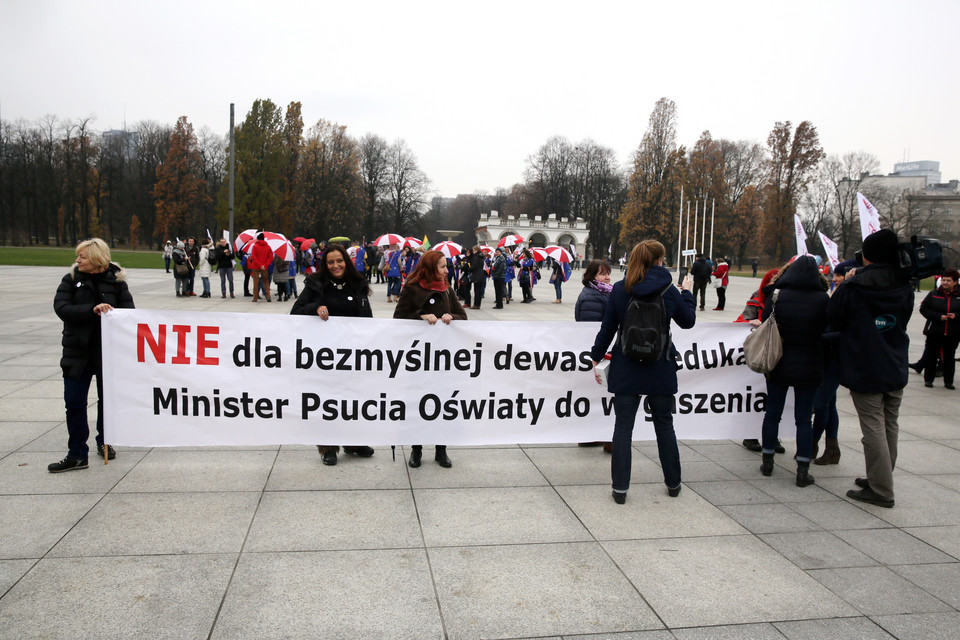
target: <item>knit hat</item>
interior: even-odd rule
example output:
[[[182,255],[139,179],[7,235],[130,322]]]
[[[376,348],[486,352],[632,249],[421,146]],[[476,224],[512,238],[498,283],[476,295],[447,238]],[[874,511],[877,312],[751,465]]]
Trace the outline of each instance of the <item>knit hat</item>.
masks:
[[[852,269],[859,267],[859,265],[855,260],[851,259],[838,263],[834,270],[834,274],[837,275],[844,276]]]
[[[899,260],[898,253],[898,248],[899,240],[897,234],[889,229],[882,229],[869,235],[863,240],[862,247],[862,253],[863,257],[873,263],[898,264]]]
[[[177,245],[177,248],[183,249],[185,245],[184,244],[182,241],[178,241],[176,247]]]

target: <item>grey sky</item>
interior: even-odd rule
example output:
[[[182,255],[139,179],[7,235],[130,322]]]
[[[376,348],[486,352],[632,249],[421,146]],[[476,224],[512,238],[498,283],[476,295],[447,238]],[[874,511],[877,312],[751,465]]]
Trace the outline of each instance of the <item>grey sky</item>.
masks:
[[[342,124],[356,137],[371,131],[389,140],[405,138],[439,195],[495,190],[521,181],[525,159],[554,134],[576,141],[587,138],[614,149],[625,163],[639,144],[655,101],[664,95],[677,102],[679,142],[691,147],[705,128],[715,137],[764,141],[776,120],[813,121],[827,154],[864,150],[879,156],[883,173],[903,159],[940,161],[943,179],[960,178],[960,135],[955,121],[960,92],[956,77],[960,4],[954,1],[712,2],[474,2],[244,2],[2,0],[0,7],[0,117],[9,121],[53,114],[64,120],[94,116],[93,128],[102,130],[151,119],[172,125],[180,114],[221,134],[228,130],[229,103],[234,101],[240,122],[255,99],[268,98],[282,106],[300,100],[306,128],[322,118]]]

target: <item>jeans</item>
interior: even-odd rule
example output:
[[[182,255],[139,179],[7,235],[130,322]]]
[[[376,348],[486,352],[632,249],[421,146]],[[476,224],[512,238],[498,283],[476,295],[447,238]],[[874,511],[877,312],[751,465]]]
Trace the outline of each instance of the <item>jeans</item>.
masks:
[[[210,296],[210,277],[201,277],[203,290],[203,296]]]
[[[226,283],[229,282],[229,292],[231,296],[234,294],[233,268],[221,267],[218,271],[220,275],[221,291],[222,295],[226,295],[227,291]]]
[[[794,415],[796,424],[797,462],[809,462],[812,454],[812,406],[817,387],[793,387],[795,404]],[[768,379],[766,408],[762,426],[762,453],[774,454],[779,433],[779,425],[783,411],[789,386],[779,384]]]
[[[165,267],[167,273],[171,273],[170,272],[171,257],[166,257],[165,255],[164,259]]]
[[[624,492],[629,489],[632,463],[632,435],[637,414],[642,397],[629,394],[615,394],[614,402],[615,420],[611,468],[612,487],[615,491]],[[674,395],[647,395],[645,404],[653,419],[653,423],[656,434],[659,456],[665,483],[668,488],[675,488],[681,485],[681,469],[679,452],[673,424]]]
[[[395,296],[399,297],[401,289],[401,278],[398,276],[387,276],[387,296]]]
[[[88,403],[88,392],[93,375],[97,378],[98,403],[97,430],[96,442],[98,446],[104,444],[103,427],[103,399],[102,372],[98,364],[89,363],[79,378],[64,377],[64,399],[66,410],[66,419],[68,431],[68,452],[67,457],[78,460],[84,460],[88,458],[89,449],[87,443],[89,436],[89,428],[87,415]]]
[[[839,384],[838,376],[839,364],[834,366],[826,367],[824,371],[823,383],[816,390],[813,403],[813,442],[818,442],[825,432],[827,438],[834,439],[838,438],[839,418],[836,403]]]
[[[562,277],[558,274],[556,277],[554,282],[556,297],[557,301],[562,299],[562,283],[563,285]]]
[[[194,288],[196,272],[195,268],[191,268],[188,275],[187,290],[188,293],[194,293]]]

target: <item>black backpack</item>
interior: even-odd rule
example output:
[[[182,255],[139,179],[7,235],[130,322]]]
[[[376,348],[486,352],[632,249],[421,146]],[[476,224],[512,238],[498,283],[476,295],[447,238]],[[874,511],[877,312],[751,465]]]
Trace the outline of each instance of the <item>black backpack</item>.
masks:
[[[673,285],[669,284],[662,290],[644,297],[633,296],[628,304],[620,332],[620,347],[626,357],[634,361],[649,363],[659,361],[671,341],[669,323],[663,299],[664,292]]]

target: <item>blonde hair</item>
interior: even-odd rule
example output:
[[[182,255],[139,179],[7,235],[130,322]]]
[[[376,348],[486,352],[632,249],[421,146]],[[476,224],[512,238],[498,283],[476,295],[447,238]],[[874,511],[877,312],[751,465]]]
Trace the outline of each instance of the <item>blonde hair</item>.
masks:
[[[659,241],[653,240],[644,240],[637,244],[631,252],[627,267],[625,279],[625,285],[628,291],[638,282],[643,280],[649,268],[655,264],[665,256],[665,248]]]
[[[98,270],[105,270],[109,265],[111,261],[111,256],[109,247],[101,238],[92,238],[83,241],[78,244],[75,250],[76,255],[79,255],[81,251],[85,252],[90,263]]]

